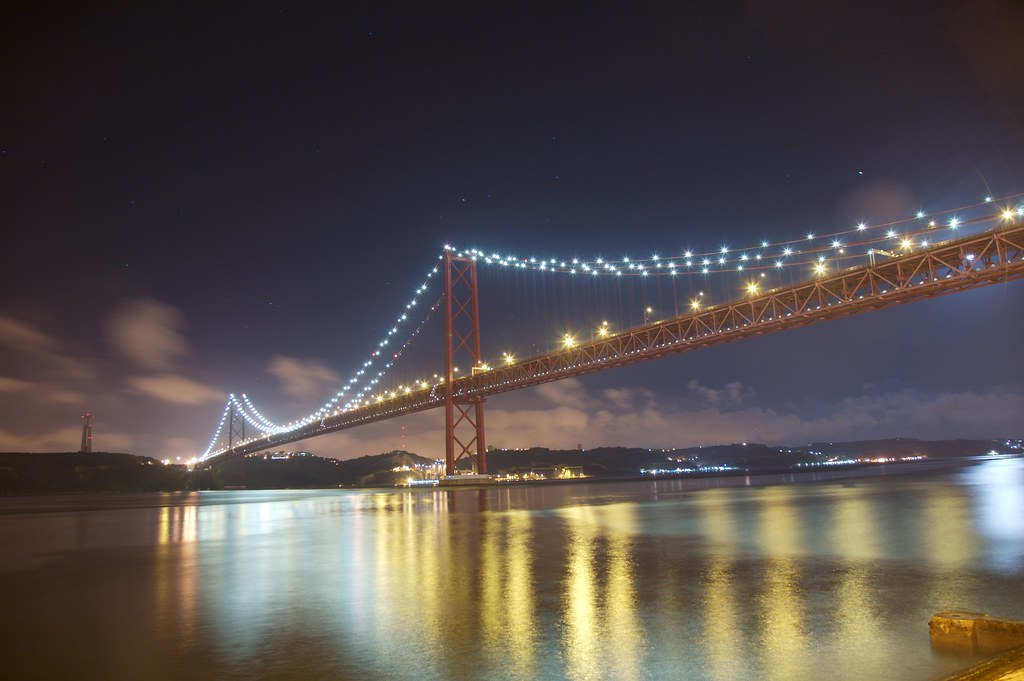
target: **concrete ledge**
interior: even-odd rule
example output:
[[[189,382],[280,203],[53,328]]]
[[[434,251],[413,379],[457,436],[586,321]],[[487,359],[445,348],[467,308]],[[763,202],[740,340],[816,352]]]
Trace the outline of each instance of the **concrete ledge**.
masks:
[[[966,670],[950,676],[944,677],[943,681],[1024,681],[1024,647],[1018,647],[1000,654]]]
[[[1024,645],[1024,621],[993,618],[984,614],[961,611],[945,611],[933,615],[929,623],[930,640],[934,649],[947,653],[969,655],[990,655]]]

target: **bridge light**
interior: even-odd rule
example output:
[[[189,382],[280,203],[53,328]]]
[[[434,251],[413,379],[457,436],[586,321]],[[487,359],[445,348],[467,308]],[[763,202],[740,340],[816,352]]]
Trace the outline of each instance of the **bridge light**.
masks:
[[[758,282],[750,282],[747,286],[747,290],[749,294],[754,295],[758,293]]]
[[[514,357],[510,354],[506,352],[504,353],[503,354],[503,358],[506,365],[512,365],[515,361]]]
[[[824,262],[820,262],[815,265],[814,270],[816,274],[821,275],[826,273],[827,268]]]
[[[917,211],[916,216],[919,219],[921,219],[925,217],[925,213],[922,211]]]
[[[783,254],[784,256],[788,256],[792,254],[792,249],[788,247],[783,250]]]
[[[573,337],[569,334],[565,334],[563,338],[563,344],[565,348],[572,348],[575,343]]]
[[[956,218],[952,218],[949,223],[949,225],[951,229],[955,229],[957,228],[959,224],[959,220]]]
[[[698,299],[694,299],[691,303],[691,308],[696,311],[700,309],[700,300]]]
[[[903,239],[901,242],[901,247],[904,249],[910,249],[913,245],[913,244],[912,240],[908,239]]]
[[[857,229],[860,231],[864,231],[867,227],[865,223],[862,222],[857,225]]]
[[[1002,214],[1002,218],[1005,220],[1014,220],[1014,211],[1011,209],[1006,209]]]

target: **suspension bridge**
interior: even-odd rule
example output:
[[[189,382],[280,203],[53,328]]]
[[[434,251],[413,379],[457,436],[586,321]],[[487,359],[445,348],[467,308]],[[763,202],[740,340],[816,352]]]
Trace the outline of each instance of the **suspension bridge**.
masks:
[[[445,409],[446,472],[451,476],[464,458],[476,473],[487,472],[484,404],[489,396],[568,378],[945,295],[1024,277],[1024,205],[1016,195],[878,225],[861,224],[825,235],[808,234],[785,241],[763,241],[753,246],[634,259],[528,258],[447,246],[386,334],[350,378],[323,406],[305,417],[283,425],[268,420],[246,395],[230,395],[210,445],[197,460],[199,466],[358,426],[437,408]],[[538,306],[562,307],[566,321],[575,316],[576,329],[589,317],[589,333],[560,332],[555,348],[529,341],[529,333],[552,337],[551,329],[527,331],[524,344],[533,350],[521,358],[506,350],[483,349],[481,331],[481,273],[492,270],[498,282],[513,274],[519,284],[497,286],[525,318]],[[438,311],[443,319],[442,342],[443,372],[385,389],[383,384]],[[421,308],[427,310],[400,346],[397,341]],[[619,314],[595,323],[599,311],[618,306]],[[440,290],[433,305],[422,304],[435,281]],[[622,308],[633,310],[642,303],[643,319],[637,324]],[[550,316],[537,315],[543,325],[550,325]]]

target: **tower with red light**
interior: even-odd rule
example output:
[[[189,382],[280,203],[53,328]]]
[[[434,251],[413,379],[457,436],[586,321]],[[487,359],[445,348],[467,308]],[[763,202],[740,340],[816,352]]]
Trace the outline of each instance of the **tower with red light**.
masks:
[[[93,417],[91,413],[87,413],[82,416],[83,423],[80,452],[92,452],[92,429]]]

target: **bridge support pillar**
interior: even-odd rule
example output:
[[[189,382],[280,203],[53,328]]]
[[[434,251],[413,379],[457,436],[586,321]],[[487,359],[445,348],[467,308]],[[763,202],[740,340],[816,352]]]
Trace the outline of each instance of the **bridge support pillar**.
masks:
[[[229,458],[225,466],[225,488],[245,489],[245,454],[239,454]],[[236,408],[233,402],[230,407],[228,430],[228,451],[232,452],[235,442],[245,442],[245,420],[243,416]]]
[[[445,425],[446,475],[454,475],[457,463],[464,458],[470,459],[475,473],[482,474],[487,473],[484,421],[484,397],[458,394],[455,388],[457,361],[463,362],[460,372],[464,376],[470,376],[475,369],[483,366],[480,348],[480,335],[478,289],[476,262],[470,258],[456,257],[449,249],[444,252],[445,372]]]

